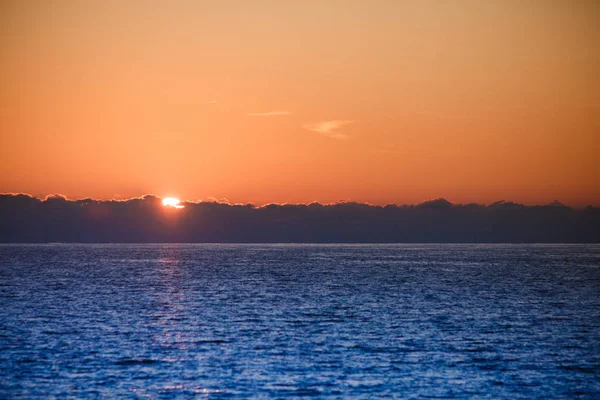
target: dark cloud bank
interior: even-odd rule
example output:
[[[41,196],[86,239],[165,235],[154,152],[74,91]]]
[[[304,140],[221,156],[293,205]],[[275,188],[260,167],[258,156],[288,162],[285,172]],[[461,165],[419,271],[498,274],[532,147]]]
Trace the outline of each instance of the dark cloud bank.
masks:
[[[293,205],[269,205],[261,207],[210,202],[184,203],[185,209],[175,209],[163,206],[159,197],[149,196],[125,201],[69,200],[56,195],[43,200],[26,195],[0,194],[0,242],[24,243],[29,242],[322,242],[382,242],[600,242],[600,208],[588,207],[582,210],[576,210],[556,203],[544,206],[526,206],[509,202],[500,202],[487,206],[474,204],[454,205],[441,198],[414,206],[378,206],[356,203]]]

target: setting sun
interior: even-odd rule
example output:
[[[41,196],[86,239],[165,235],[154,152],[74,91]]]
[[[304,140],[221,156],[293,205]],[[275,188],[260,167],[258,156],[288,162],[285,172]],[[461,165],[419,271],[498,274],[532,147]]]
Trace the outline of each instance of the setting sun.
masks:
[[[184,206],[182,205],[180,205],[180,200],[176,198],[168,197],[169,198],[164,198],[162,201],[163,206],[167,206],[177,208],[184,208]]]

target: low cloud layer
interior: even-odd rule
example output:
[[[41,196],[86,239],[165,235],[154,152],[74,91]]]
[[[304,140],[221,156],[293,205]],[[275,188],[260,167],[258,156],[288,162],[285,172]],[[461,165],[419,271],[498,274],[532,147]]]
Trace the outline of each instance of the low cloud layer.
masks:
[[[357,242],[375,243],[410,242],[600,242],[600,208],[589,207],[583,210],[577,210],[558,204],[539,206],[529,206],[508,202],[500,202],[487,206],[475,204],[458,205],[439,199],[412,206],[378,206],[356,203],[278,205],[273,204],[260,207],[213,202],[183,202],[184,208],[163,207],[161,198],[149,196],[122,201],[70,200],[60,196],[50,196],[43,200],[26,195],[0,194],[0,243],[47,242],[302,242],[330,243]]]
[[[310,124],[305,124],[304,127],[307,130],[318,133],[331,138],[343,140],[348,138],[348,135],[340,131],[342,127],[357,122],[352,120],[329,120],[327,121],[322,121]]]

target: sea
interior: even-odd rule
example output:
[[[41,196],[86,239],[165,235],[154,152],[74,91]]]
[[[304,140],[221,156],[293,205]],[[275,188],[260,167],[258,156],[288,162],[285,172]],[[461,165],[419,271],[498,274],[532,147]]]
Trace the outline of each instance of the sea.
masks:
[[[357,245],[277,244],[52,244],[44,245],[0,245],[0,399],[131,398],[400,398],[404,399],[471,398],[507,399],[600,398],[600,245],[427,244]]]

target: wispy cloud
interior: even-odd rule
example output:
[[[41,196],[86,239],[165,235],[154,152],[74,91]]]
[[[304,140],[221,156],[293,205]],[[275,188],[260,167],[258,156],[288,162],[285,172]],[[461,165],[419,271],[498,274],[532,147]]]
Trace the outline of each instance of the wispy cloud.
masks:
[[[322,121],[310,124],[305,124],[304,127],[307,130],[318,133],[331,138],[343,140],[348,138],[348,135],[338,131],[343,127],[350,124],[357,122],[353,120],[329,120],[327,121]]]
[[[256,117],[261,117],[280,116],[286,116],[291,114],[291,112],[287,111],[266,111],[268,112],[263,112],[247,113],[247,116]]]

